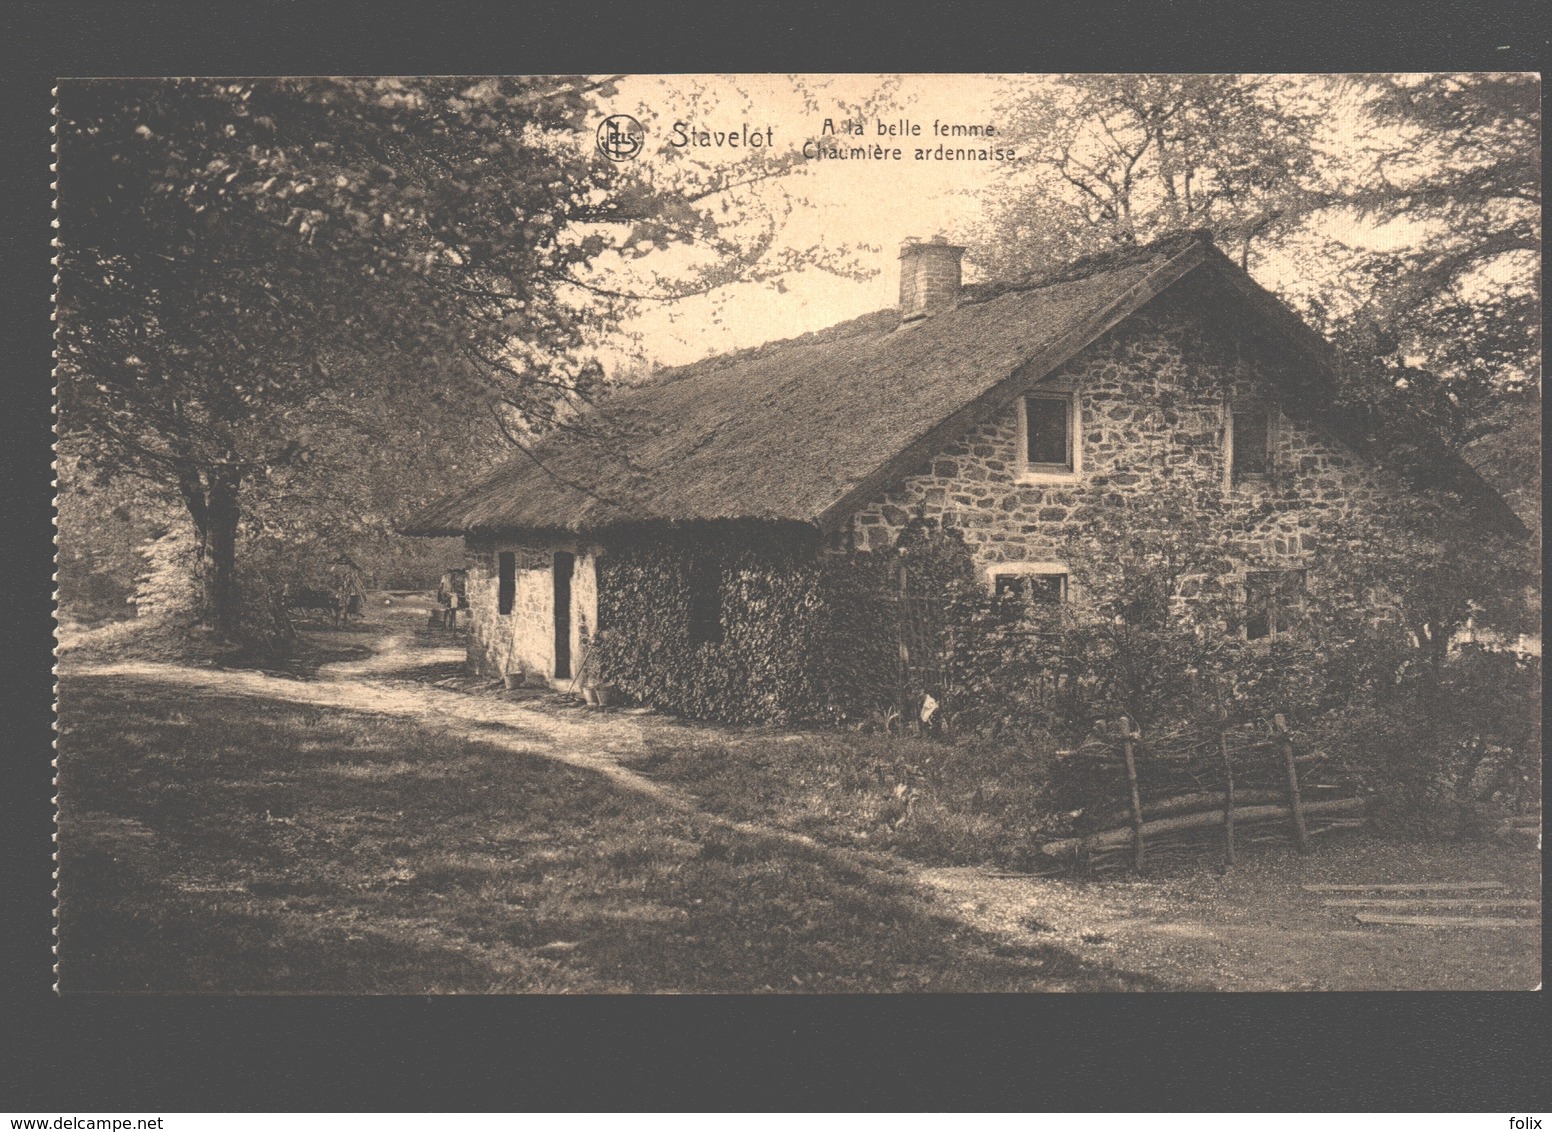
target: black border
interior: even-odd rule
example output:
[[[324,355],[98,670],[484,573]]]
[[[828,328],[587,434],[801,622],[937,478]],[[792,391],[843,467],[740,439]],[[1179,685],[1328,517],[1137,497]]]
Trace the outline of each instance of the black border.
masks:
[[[229,6],[13,1],[0,33],[11,54],[5,72],[4,340],[7,490],[0,492],[5,551],[6,778],[0,820],[7,842],[4,901],[5,975],[0,1011],[8,1036],[0,1109],[43,1112],[232,1111],[1074,1110],[1079,1111],[1546,1111],[1552,1058],[1544,994],[1506,994],[636,999],[55,998],[48,989],[50,664],[49,465],[48,198],[49,90],[56,76],[192,74],[773,71],[1342,70],[1542,69],[1548,41],[1538,3],[1167,3],[1108,10],[1093,4],[865,5],[646,5],[248,2]]]

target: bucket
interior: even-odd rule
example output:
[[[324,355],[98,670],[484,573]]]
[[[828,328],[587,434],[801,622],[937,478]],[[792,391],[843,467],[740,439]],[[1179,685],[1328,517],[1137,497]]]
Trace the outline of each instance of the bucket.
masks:
[[[510,691],[518,689],[524,686],[525,680],[525,675],[521,670],[507,673],[503,676],[503,682],[505,689]]]

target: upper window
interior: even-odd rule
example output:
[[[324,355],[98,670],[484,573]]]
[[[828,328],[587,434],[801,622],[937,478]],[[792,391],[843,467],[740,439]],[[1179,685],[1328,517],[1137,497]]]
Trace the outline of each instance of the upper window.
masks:
[[[515,602],[516,576],[516,557],[514,552],[499,552],[498,557],[498,613],[505,615],[511,613]]]
[[[1231,479],[1233,483],[1265,476],[1272,471],[1273,431],[1273,412],[1268,406],[1252,405],[1232,408],[1230,419],[1229,443],[1231,450]]]
[[[1300,569],[1249,572],[1245,579],[1245,638],[1250,641],[1271,640],[1287,634],[1296,626],[1303,609],[1305,586],[1305,571]]]
[[[1025,474],[1065,477],[1075,476],[1080,470],[1078,404],[1076,392],[1054,390],[1029,394],[1024,398],[1020,426],[1021,466]]]

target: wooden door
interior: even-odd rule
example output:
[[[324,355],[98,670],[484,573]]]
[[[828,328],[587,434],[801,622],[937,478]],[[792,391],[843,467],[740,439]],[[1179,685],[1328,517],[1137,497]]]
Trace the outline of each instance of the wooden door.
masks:
[[[555,552],[553,567],[554,603],[553,604],[555,679],[568,679],[572,676],[571,665],[572,587],[575,558],[570,552]]]

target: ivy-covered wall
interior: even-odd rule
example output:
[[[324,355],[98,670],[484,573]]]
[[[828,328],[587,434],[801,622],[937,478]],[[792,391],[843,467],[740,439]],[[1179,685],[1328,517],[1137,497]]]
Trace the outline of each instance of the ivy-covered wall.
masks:
[[[696,528],[660,529],[607,544],[598,558],[598,623],[601,631],[593,643],[597,676],[634,699],[687,716],[741,723],[837,723],[865,719],[896,706],[920,674],[902,667],[902,622],[911,625],[907,646],[937,654],[930,606],[939,604],[950,577],[969,577],[969,552],[953,538],[946,556],[933,532],[912,531],[899,545],[872,554],[823,549],[817,531],[796,525],[706,524]],[[696,585],[715,584],[716,640],[694,629],[705,608],[695,597]],[[902,596],[899,571],[903,562],[908,567],[910,583]]]
[[[896,647],[891,622],[870,609],[884,591],[885,556],[834,554],[822,550],[817,532],[803,527],[708,523],[697,528],[661,530],[609,543],[598,560],[598,633],[593,643],[598,676],[630,697],[682,715],[741,723],[835,722],[871,709],[894,677],[890,663]],[[715,585],[718,639],[698,639],[694,630],[697,583]]]

